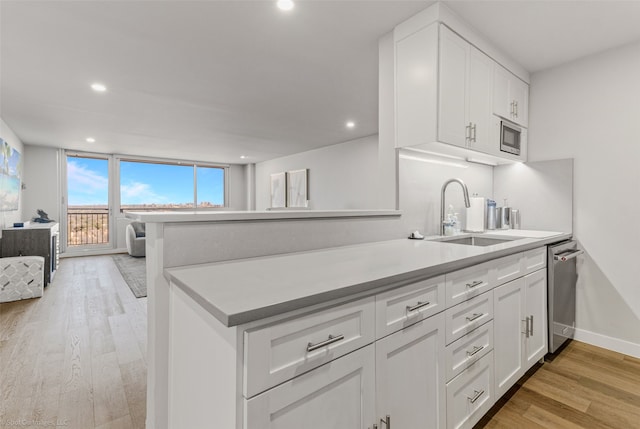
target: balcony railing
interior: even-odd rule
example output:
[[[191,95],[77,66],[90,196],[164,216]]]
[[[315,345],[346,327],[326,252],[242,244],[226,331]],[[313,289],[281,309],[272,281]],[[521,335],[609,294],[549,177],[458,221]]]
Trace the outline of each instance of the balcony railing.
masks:
[[[67,246],[77,246],[109,243],[109,214],[108,209],[74,209],[70,207],[67,214],[68,237],[67,242]]]

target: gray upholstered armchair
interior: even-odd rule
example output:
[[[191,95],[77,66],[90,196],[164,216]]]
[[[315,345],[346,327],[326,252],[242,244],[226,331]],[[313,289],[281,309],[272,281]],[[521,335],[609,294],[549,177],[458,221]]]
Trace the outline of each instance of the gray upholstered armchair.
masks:
[[[145,227],[145,223],[141,222],[134,221],[127,225],[126,232],[126,244],[129,255],[136,257],[145,257],[146,236]]]

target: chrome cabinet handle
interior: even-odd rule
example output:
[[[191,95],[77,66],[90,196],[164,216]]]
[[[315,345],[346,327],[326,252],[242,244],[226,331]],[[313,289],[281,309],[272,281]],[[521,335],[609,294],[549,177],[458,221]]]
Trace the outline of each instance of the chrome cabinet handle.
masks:
[[[310,352],[329,345],[335,343],[344,339],[344,335],[336,335],[338,336],[329,335],[327,340],[314,344],[310,342],[308,343],[307,348],[307,352]]]
[[[416,305],[412,306],[406,306],[407,313],[408,312],[412,312],[419,309],[424,307],[430,305],[430,302],[422,302],[418,301]]]
[[[470,141],[471,137],[471,124],[470,122],[468,126],[467,124],[465,127],[465,139],[466,141]]]
[[[478,286],[484,283],[483,282],[482,280],[476,280],[471,283],[467,283],[466,286],[468,288],[473,288]]]
[[[533,321],[534,319],[532,314],[530,317],[530,336],[533,336],[534,335],[533,326]]]
[[[510,113],[512,117],[513,117],[515,113],[514,113],[515,111],[514,106],[514,102],[513,100],[510,104],[510,109],[511,107]]]
[[[471,352],[467,351],[468,358],[472,357],[473,356],[485,348],[485,346],[479,346],[481,347],[475,346],[474,346],[472,351]]]
[[[466,319],[468,321],[473,321],[483,316],[485,314],[483,313],[473,313],[471,317],[467,316]]]
[[[526,317],[525,320],[522,321],[525,322],[525,331],[524,333],[526,338],[529,338],[529,317]]]
[[[477,124],[473,124],[473,126],[471,128],[472,135],[471,140],[474,142],[476,142],[477,132],[476,128]]]
[[[380,419],[380,421],[381,423],[386,425],[386,429],[391,429],[391,424],[390,415],[386,415],[386,418],[384,419]]]
[[[485,392],[484,390],[478,391],[474,390],[474,396],[472,397],[468,397],[468,399],[472,404],[476,402]]]

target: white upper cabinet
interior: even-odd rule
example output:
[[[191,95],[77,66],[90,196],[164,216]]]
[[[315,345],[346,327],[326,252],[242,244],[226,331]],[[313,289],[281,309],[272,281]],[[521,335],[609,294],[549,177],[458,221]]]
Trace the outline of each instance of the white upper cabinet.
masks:
[[[528,127],[528,109],[529,87],[528,85],[503,67],[496,63],[493,72],[493,113],[524,127]]]
[[[484,152],[490,151],[491,125],[492,75],[493,62],[490,58],[446,27],[440,25],[440,85],[439,108],[439,141],[473,149]]]
[[[430,146],[429,150],[433,150],[461,157],[473,157],[479,154],[490,155],[492,159],[526,161],[526,150],[522,150],[522,156],[514,155],[500,151],[500,121],[496,114],[526,127],[527,117],[528,85],[509,72],[474,45],[439,21],[413,31],[401,31],[396,34],[395,47],[395,131],[396,147]],[[526,141],[521,144],[526,149]]]

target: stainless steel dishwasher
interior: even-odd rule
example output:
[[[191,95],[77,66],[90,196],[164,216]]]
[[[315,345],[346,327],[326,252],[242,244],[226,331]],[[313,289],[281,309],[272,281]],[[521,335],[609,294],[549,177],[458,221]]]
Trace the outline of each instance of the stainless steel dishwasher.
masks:
[[[577,280],[576,257],[582,254],[583,250],[577,250],[577,241],[565,241],[548,247],[548,330],[549,352],[553,353],[566,341],[574,337],[576,308],[576,286]]]

